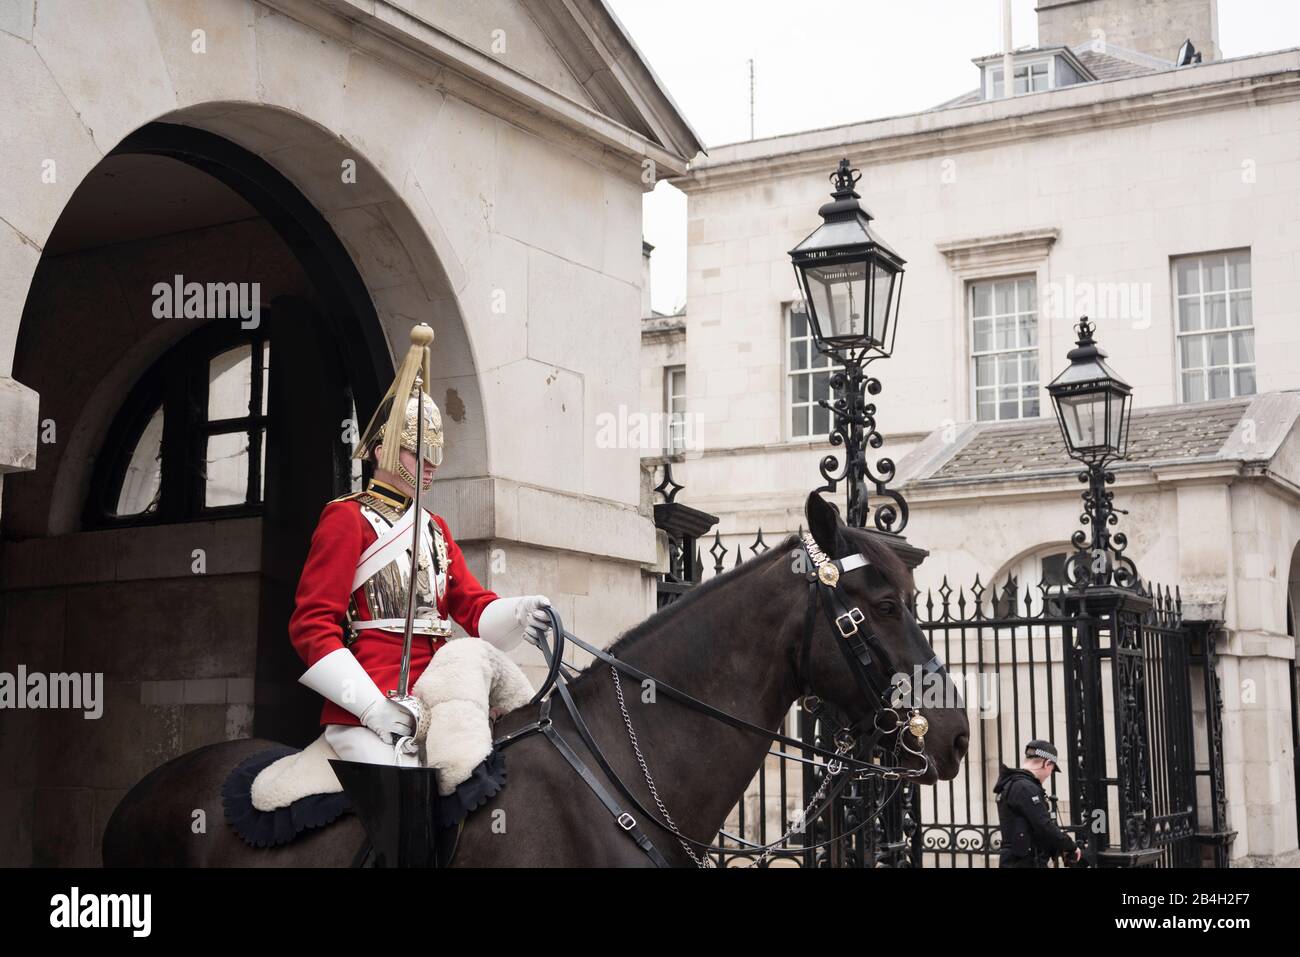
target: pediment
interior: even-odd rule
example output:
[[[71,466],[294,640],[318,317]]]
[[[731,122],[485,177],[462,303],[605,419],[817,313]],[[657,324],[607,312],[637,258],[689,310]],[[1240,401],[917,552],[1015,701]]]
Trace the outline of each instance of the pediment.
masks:
[[[392,6],[403,10],[472,48],[553,91],[637,133],[676,155],[690,160],[703,147],[626,32],[603,0],[476,0],[472,3],[447,3],[443,0],[389,0]]]

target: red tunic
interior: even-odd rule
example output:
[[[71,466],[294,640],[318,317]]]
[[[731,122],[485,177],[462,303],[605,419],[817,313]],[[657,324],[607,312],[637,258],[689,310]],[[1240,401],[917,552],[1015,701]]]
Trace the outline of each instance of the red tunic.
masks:
[[[352,500],[330,502],[322,512],[296,592],[296,605],[288,626],[290,640],[308,668],[329,653],[343,647],[343,627],[350,597],[355,597],[361,620],[372,618],[361,587],[351,596],[351,587],[360,556],[378,537],[361,512],[360,504]],[[473,575],[441,516],[434,515],[446,540],[448,559],[446,595],[439,599],[439,613],[456,621],[469,635],[478,636],[478,620],[485,606],[500,596],[482,586]],[[402,633],[367,629],[361,632],[349,648],[383,693],[397,689],[403,644]],[[410,683],[412,687],[446,639],[440,637],[414,634],[410,664]],[[321,715],[321,724],[360,725],[359,718],[327,699]]]

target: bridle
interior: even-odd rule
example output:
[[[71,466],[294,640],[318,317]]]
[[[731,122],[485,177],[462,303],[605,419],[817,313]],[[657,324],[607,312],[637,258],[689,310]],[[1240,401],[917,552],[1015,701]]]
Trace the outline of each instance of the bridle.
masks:
[[[773,731],[721,710],[655,678],[566,631],[554,607],[546,607],[557,642],[554,652],[542,638],[536,642],[548,664],[548,679],[534,699],[540,706],[538,719],[492,742],[500,750],[535,733],[543,733],[587,784],[618,825],[659,868],[670,866],[633,816],[586,765],[556,728],[549,712],[557,692],[581,738],[608,779],[641,817],[674,837],[698,867],[712,866],[707,853],[735,853],[737,849],[693,840],[680,833],[660,798],[641,750],[623,698],[619,673],[653,684],[657,692],[721,722],[817,756],[821,763],[776,749],[768,752],[782,759],[822,766],[823,782],[795,825],[776,842],[747,849],[761,852],[756,864],[783,845],[797,826],[822,816],[850,781],[874,777],[893,782],[920,777],[930,769],[930,759],[925,750],[926,718],[913,707],[904,723],[897,710],[912,689],[905,676],[891,670],[890,658],[874,633],[864,629],[865,615],[842,590],[841,577],[859,568],[873,568],[866,557],[857,552],[842,559],[829,559],[810,534],[804,534],[797,552],[809,588],[797,674],[806,707],[814,716],[822,709],[808,682],[817,606],[823,607],[858,686],[872,707],[872,726],[863,742],[862,753],[870,756],[884,738],[895,734],[890,766],[848,756],[857,741],[856,726],[838,732],[834,751]],[[620,709],[633,747],[659,814],[649,811],[614,770],[590,732],[568,689],[573,670],[559,658],[565,642],[570,642],[610,666]],[[892,791],[857,826],[831,840],[798,848],[806,852],[842,840],[871,823],[892,796]],[[899,747],[922,759],[922,768],[907,768],[897,765]],[[936,655],[923,665],[924,672],[946,674]],[[892,716],[892,723],[882,728],[881,716]],[[903,728],[916,744],[904,741]],[[703,851],[703,859],[691,849]]]
[[[843,574],[859,568],[873,569],[869,561],[860,551],[838,560],[828,557],[810,534],[802,538],[803,553],[812,567],[808,572],[809,596],[800,655],[799,673],[805,700],[812,696],[809,673],[815,609],[820,603],[830,624],[842,639],[838,643],[860,692],[874,707],[872,732],[867,741],[868,752],[884,736],[892,733],[904,724],[898,710],[913,690],[909,679],[892,665],[887,651],[874,632],[863,629],[865,614],[856,606],[850,605],[839,583]],[[924,758],[924,737],[928,730],[928,720],[915,708],[911,708],[905,726],[918,745],[913,749],[904,739],[899,742],[904,749]],[[923,675],[947,676],[941,659],[935,654],[921,666]],[[886,727],[881,726],[882,715],[893,723]]]

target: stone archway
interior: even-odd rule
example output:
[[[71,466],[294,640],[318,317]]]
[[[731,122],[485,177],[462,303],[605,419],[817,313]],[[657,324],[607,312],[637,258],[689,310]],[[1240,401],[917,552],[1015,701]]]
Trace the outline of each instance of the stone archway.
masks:
[[[436,330],[434,395],[443,408],[449,445],[457,450],[443,469],[447,479],[489,475],[486,411],[470,341],[454,287],[466,285],[464,270],[429,208],[421,221],[406,201],[419,190],[401,195],[361,151],[305,117],[262,103],[205,103],[172,112],[130,133],[105,156],[146,155],[169,156],[212,175],[252,204],[295,251],[315,285],[328,291],[324,316],[335,334],[356,344],[346,355],[362,418],[386,387],[393,353],[404,348],[407,330],[416,322],[427,322]],[[77,509],[89,474],[89,458],[108,425],[96,411],[115,407],[130,384],[129,373],[100,383],[99,395],[83,421],[62,424],[70,460],[80,460],[80,469],[59,469],[48,519],[24,527],[26,534],[64,534],[75,530]],[[138,344],[128,368],[139,372],[174,340],[171,332],[160,329]],[[26,293],[41,259],[24,254],[8,262],[14,266],[2,294]],[[12,235],[27,253],[45,246],[59,221],[44,215],[38,223],[42,233]],[[16,356],[22,325],[15,322],[7,342],[0,315],[0,358]],[[9,314],[23,316],[21,305]]]
[[[250,733],[302,744],[315,726],[320,702],[295,683],[301,668],[283,636],[297,575],[320,506],[343,488],[317,482],[297,496],[280,492],[278,512],[190,524],[85,531],[82,524],[92,472],[116,413],[143,373],[204,321],[151,321],[148,312],[152,287],[184,266],[210,270],[202,279],[257,279],[266,267],[283,280],[270,310],[272,329],[281,329],[296,310],[302,352],[337,353],[362,418],[375,406],[391,375],[392,357],[413,321],[430,321],[439,332],[434,395],[457,400],[444,419],[458,453],[447,470],[471,475],[486,467],[483,417],[468,343],[452,291],[434,252],[391,194],[326,217],[282,171],[223,136],[187,125],[154,123],[132,133],[90,173],[59,219],[64,226],[116,178],[127,180],[142,157],[156,176],[180,163],[217,182],[255,216],[177,235],[221,231],[233,243],[250,243],[245,255],[224,256],[196,238],[172,256],[148,238],[116,243],[112,223],[80,222],[84,249],[68,254],[68,231],[55,224],[36,270],[15,351],[15,375],[38,386],[55,439],[38,459],[33,473],[11,477],[1,558],[9,619],[58,617],[63,639],[54,647],[26,640],[11,626],[0,640],[4,666],[102,673],[109,705],[102,720],[81,728],[78,715],[42,716],[25,736],[9,736],[2,762],[29,766],[20,782],[18,818],[31,834],[31,861],[42,863],[91,863],[100,826],[123,789],[153,766],[185,749]],[[102,323],[66,286],[62,263],[79,257],[84,274],[99,252],[110,278],[90,284],[92,292],[120,291],[116,323]],[[78,740],[77,771],[56,774],[12,750],[22,739],[36,746],[57,737]],[[307,419],[281,419],[282,434],[338,431],[337,409],[324,426],[310,421],[314,396],[297,404]],[[269,501],[275,488],[275,462],[294,464],[282,453],[267,460],[264,491]],[[358,159],[356,175],[376,190],[374,168]],[[89,826],[68,831],[58,822],[69,815]],[[291,127],[302,119],[261,119]],[[186,565],[201,553],[202,573]]]
[[[433,392],[446,411],[448,443],[457,450],[444,471],[446,478],[488,474],[486,422],[473,353],[453,282],[464,279],[456,256],[440,230],[418,220],[407,200],[360,150],[306,118],[263,105],[209,103],[167,115],[126,138],[113,152],[140,152],[171,156],[191,163],[221,180],[256,206],[301,257],[306,273],[333,297],[324,316],[335,331],[361,347],[349,360],[350,377],[357,386],[359,411],[364,412],[387,387],[392,355],[404,351],[409,327],[425,321],[435,329]]]

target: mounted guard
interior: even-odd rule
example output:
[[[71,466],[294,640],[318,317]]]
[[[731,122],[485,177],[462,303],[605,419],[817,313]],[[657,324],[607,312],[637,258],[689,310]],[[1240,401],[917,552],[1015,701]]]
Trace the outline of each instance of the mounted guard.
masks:
[[[430,380],[431,328],[421,323],[412,330],[410,347],[394,381],[360,438],[354,457],[372,462],[374,475],[364,490],[329,502],[323,510],[302,572],[289,625],[290,641],[308,668],[299,681],[326,698],[321,717],[324,741],[340,761],[417,768],[431,762],[420,759],[424,732],[439,735],[412,689],[453,636],[453,623],[505,653],[514,648],[525,635],[539,642],[549,621],[543,609],[551,603],[544,594],[504,598],[481,585],[469,568],[444,519],[428,510],[423,500],[443,459],[444,441],[440,411],[424,387]],[[356,804],[360,777],[331,762]],[[431,690],[435,700],[448,698],[445,688]],[[523,680],[514,668],[514,685]]]

